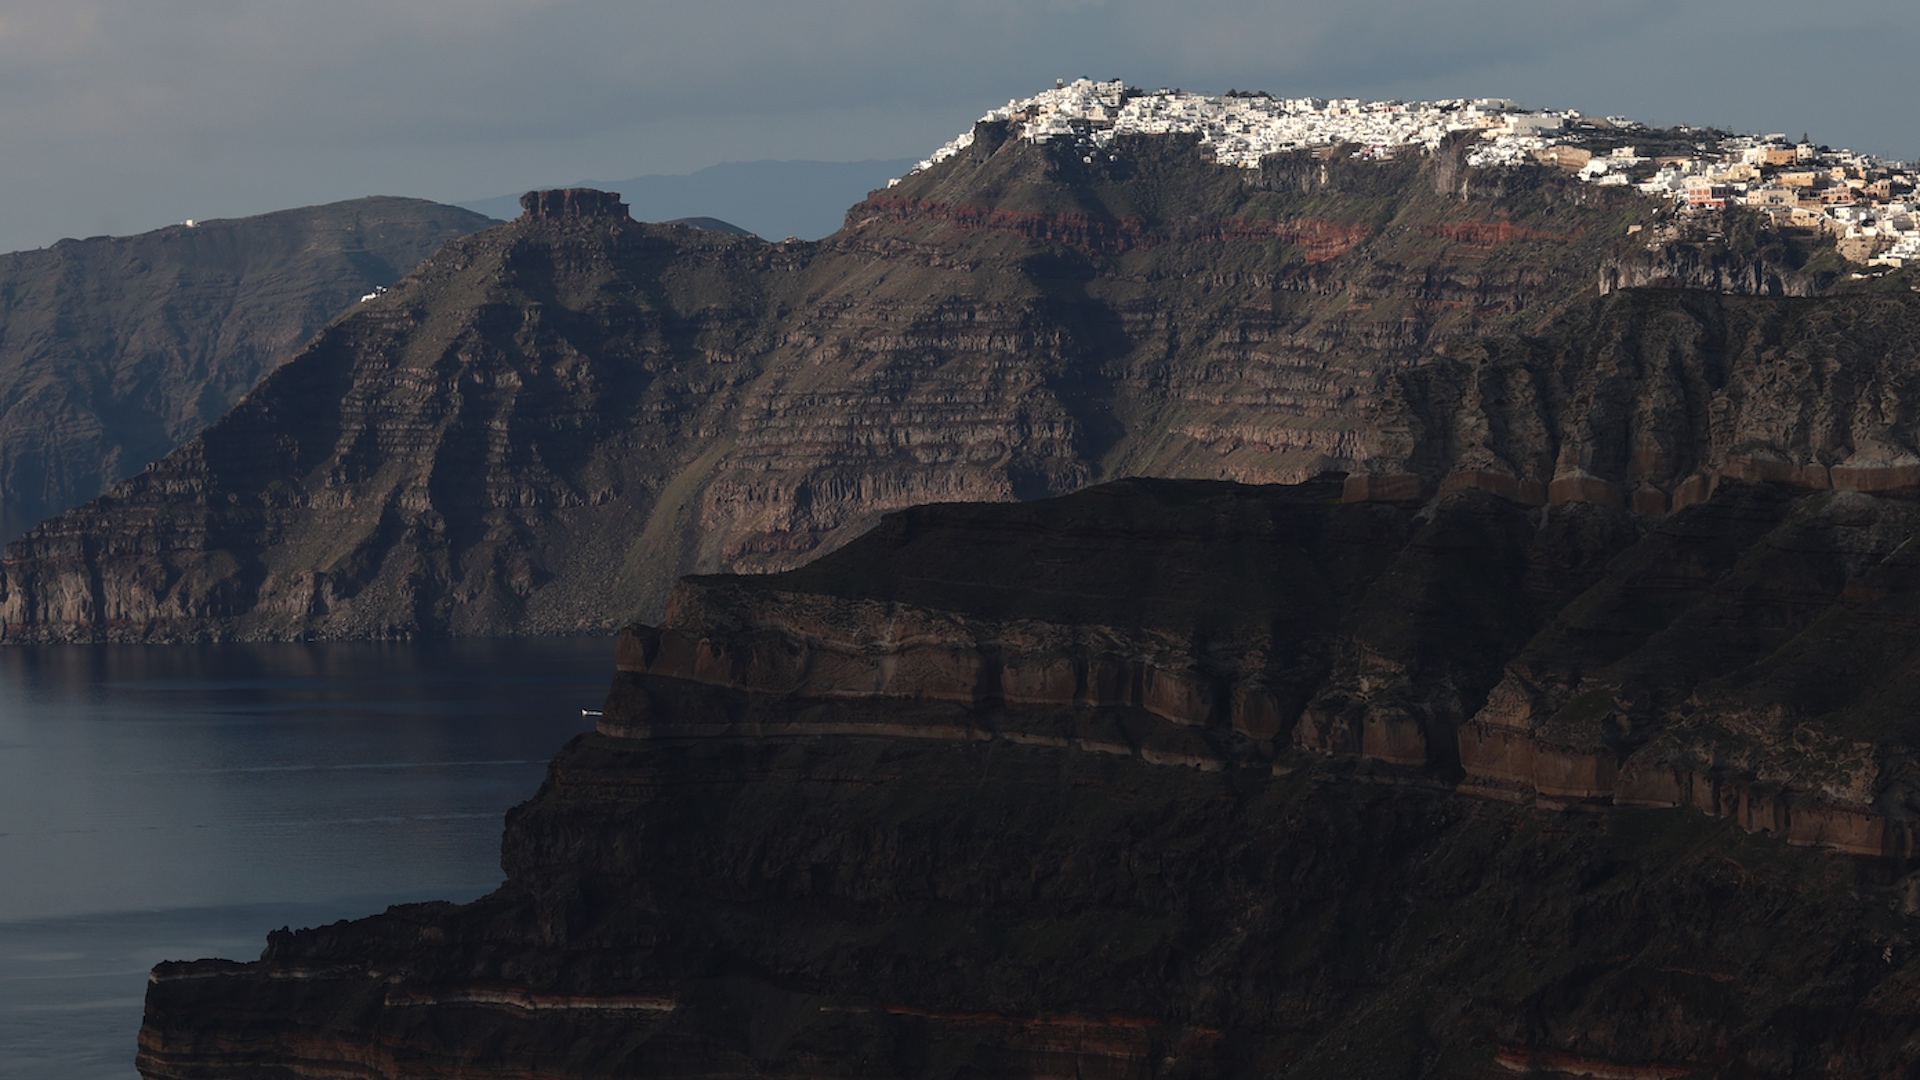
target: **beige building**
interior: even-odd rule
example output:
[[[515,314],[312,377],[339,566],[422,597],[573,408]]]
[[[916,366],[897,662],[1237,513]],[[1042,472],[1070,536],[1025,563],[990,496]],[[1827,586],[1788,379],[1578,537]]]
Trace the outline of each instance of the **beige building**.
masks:
[[[1541,163],[1569,171],[1578,171],[1586,166],[1592,159],[1591,151],[1568,145],[1557,145],[1543,148],[1534,152],[1535,159]]]

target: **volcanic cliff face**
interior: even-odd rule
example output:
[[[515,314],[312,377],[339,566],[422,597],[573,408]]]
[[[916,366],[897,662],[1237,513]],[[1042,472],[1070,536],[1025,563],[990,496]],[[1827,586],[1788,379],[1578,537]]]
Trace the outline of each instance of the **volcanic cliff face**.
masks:
[[[1705,501],[1653,522],[1591,501],[1537,509],[1472,488],[1419,508],[1343,498],[1338,479],[1288,487],[1132,480],[1023,506],[932,506],[897,514],[838,552],[782,575],[690,578],[660,624],[623,634],[602,725],[561,752],[539,794],[508,815],[502,889],[474,904],[405,906],[363,921],[272,936],[260,961],[161,964],[152,977],[138,1063],[146,1077],[653,1076],[1906,1076],[1920,1044],[1920,881],[1912,867],[1913,530],[1920,505],[1903,498],[1726,481]]]
[[[1400,500],[1471,485],[1534,501],[1599,500],[1654,513],[1696,497],[1717,479],[1813,466],[1806,478],[1903,486],[1914,432],[1903,371],[1912,360],[1914,297],[1904,289],[1844,300],[1601,289],[1602,272],[1646,253],[1630,226],[1656,217],[1656,203],[1535,169],[1482,175],[1448,155],[1379,164],[1301,154],[1253,171],[1207,164],[1189,138],[1135,137],[1091,161],[983,123],[971,148],[855,206],[844,231],[818,244],[784,244],[634,223],[603,195],[537,195],[519,222],[452,244],[400,287],[336,324],[204,436],[94,503],[43,526],[10,549],[0,579],[0,640],[130,640],[544,632],[605,628],[659,607],[676,575],[691,570],[777,571],[848,540],[887,510],[934,501],[1038,498],[1123,474],[1293,482],[1334,467],[1355,473],[1355,497]]]
[[[481,215],[416,199],[371,198],[246,218],[198,222],[135,236],[61,241],[48,249],[0,255],[0,540],[12,541],[36,522],[91,498],[176,447],[221,416],[270,369],[290,356],[327,321],[375,287],[390,286],[445,241],[492,223]]]

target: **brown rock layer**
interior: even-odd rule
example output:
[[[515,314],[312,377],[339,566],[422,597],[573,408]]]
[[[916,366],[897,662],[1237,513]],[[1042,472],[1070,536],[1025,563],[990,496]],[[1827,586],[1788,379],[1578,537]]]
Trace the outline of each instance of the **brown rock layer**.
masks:
[[[1243,616],[1198,615],[1203,596],[1132,595],[1106,610],[1126,613],[1123,626],[1085,620],[1086,592],[1049,579],[1083,617],[1064,625],[1037,616],[1046,601],[987,600],[1036,573],[1004,562],[1012,581],[943,582],[911,601],[919,581],[891,579],[883,594],[861,595],[855,565],[888,558],[928,559],[916,531],[964,530],[965,510],[920,510],[808,569],[772,579],[691,579],[670,602],[665,625],[623,635],[619,669],[778,696],[888,698],[1013,705],[1127,707],[1185,727],[1213,728],[1411,767],[1461,768],[1469,790],[1514,799],[1694,808],[1797,843],[1906,858],[1920,795],[1887,758],[1905,761],[1906,747],[1839,743],[1824,728],[1860,722],[1818,708],[1862,691],[1825,672],[1803,671],[1787,700],[1813,698],[1801,711],[1717,683],[1727,673],[1761,671],[1786,648],[1824,650],[1832,633],[1851,634],[1859,605],[1899,603],[1879,581],[1893,573],[1920,518],[1913,502],[1855,494],[1797,495],[1795,485],[1724,485],[1715,498],[1641,535],[1616,500],[1570,499],[1545,514],[1465,485],[1440,500],[1423,526],[1409,509],[1356,507],[1349,478],[1338,510],[1207,514],[1147,531],[1156,547],[1144,553],[1096,538],[1115,525],[1094,509],[1049,536],[1048,574],[1070,559],[1104,579],[1134,581],[1115,561],[1150,579],[1189,545],[1211,549],[1217,575],[1241,593],[1211,601]],[[1289,571],[1261,567],[1234,547],[1259,534]],[[1281,623],[1248,622],[1247,609],[1288,611]],[[1090,491],[1085,500],[1126,498],[1136,487]],[[1322,581],[1317,589],[1290,581],[1305,566]],[[1405,538],[1395,562],[1385,564],[1387,536]],[[1833,744],[1803,761],[1790,747]],[[1356,530],[1383,530],[1353,549]],[[1368,571],[1348,561],[1367,551]]]

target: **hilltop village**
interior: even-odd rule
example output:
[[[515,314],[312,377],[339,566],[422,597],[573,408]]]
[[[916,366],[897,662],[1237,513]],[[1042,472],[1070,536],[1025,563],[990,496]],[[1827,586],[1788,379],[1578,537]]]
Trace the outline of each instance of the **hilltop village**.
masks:
[[[1920,194],[1912,166],[1775,135],[1735,135],[1699,128],[1654,129],[1622,117],[1591,118],[1576,111],[1528,111],[1509,99],[1487,98],[1414,102],[1275,97],[1259,92],[1207,96],[1170,89],[1142,91],[1117,80],[1080,79],[989,111],[981,121],[1011,122],[1020,136],[1037,143],[1064,140],[1085,150],[1089,161],[1123,135],[1198,134],[1202,151],[1222,165],[1257,169],[1268,154],[1348,148],[1353,157],[1383,159],[1409,152],[1432,152],[1452,138],[1473,139],[1465,161],[1479,168],[1541,166],[1560,169],[1587,183],[1632,187],[1650,197],[1669,200],[1681,214],[1703,217],[1741,206],[1760,212],[1778,227],[1818,230],[1836,238],[1839,254],[1853,262],[1885,267],[1920,264]],[[924,170],[971,145],[971,130],[935,151],[913,171]]]

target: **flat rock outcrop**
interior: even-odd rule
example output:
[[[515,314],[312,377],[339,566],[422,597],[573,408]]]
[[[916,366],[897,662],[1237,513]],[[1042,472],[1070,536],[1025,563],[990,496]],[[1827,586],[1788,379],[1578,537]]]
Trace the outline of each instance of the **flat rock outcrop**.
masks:
[[[45,249],[0,255],[0,541],[12,541],[38,522],[99,494],[186,441],[217,419],[274,367],[291,357],[320,327],[371,291],[392,285],[446,241],[493,223],[466,210],[413,199],[369,198],[244,218],[202,221],[134,236],[63,240]]]
[[[553,220],[596,217],[624,220],[630,217],[629,210],[616,193],[584,188],[554,189],[527,192],[521,199],[522,214],[530,219]]]
[[[1920,297],[1883,279],[1868,291],[1812,298],[1648,288],[1600,292],[1601,269],[1646,251],[1628,225],[1666,213],[1656,202],[1534,169],[1483,175],[1448,157],[1375,163],[1301,155],[1255,171],[1208,164],[1180,137],[1128,137],[1091,160],[982,124],[968,149],[865,200],[827,241],[782,243],[631,222],[611,194],[535,192],[519,221],[451,244],[396,289],[331,326],[217,425],[148,471],[21,539],[0,563],[0,641],[141,641],[557,632],[616,627],[639,612],[653,619],[681,573],[785,570],[859,535],[887,511],[935,501],[1037,499],[1126,475],[1295,483],[1331,469],[1351,473],[1353,497],[1422,500],[1463,486],[1549,503],[1585,502],[1659,515],[1727,480],[1794,477],[1869,490],[1902,489],[1920,460],[1910,388]],[[1795,272],[1752,235],[1687,239],[1697,257]]]
[[[1034,504],[929,506],[898,513],[838,551],[784,574],[688,578],[658,624],[624,632],[601,725],[561,751],[538,795],[508,815],[501,890],[470,905],[413,905],[357,922],[271,935],[260,961],[163,963],[153,972],[138,1064],[148,1080],[250,1076],[1407,1076],[1904,1076],[1920,1046],[1920,879],[1911,870],[1912,533],[1920,501],[1728,480],[1703,501],[1657,520],[1591,500],[1536,507],[1469,486],[1426,504],[1343,500],[1343,478],[1292,486],[1129,480]]]

